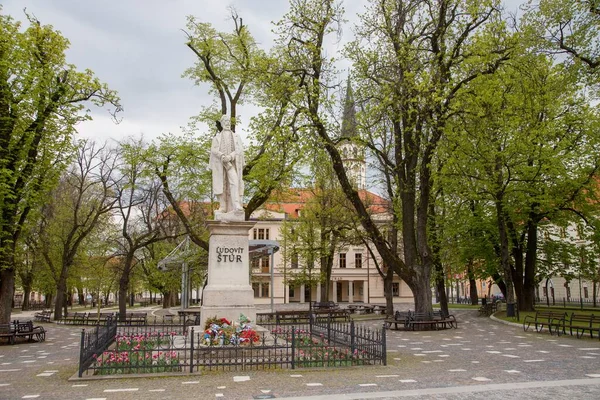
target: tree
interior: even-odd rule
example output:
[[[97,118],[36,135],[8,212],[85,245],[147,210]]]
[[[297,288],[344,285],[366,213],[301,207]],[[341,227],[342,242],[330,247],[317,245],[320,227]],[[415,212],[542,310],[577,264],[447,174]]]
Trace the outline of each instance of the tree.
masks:
[[[399,255],[370,216],[367,208],[348,178],[337,145],[337,138],[328,121],[328,94],[333,71],[323,51],[326,36],[341,19],[341,8],[333,1],[296,1],[291,2],[290,11],[279,24],[279,43],[286,48],[286,63],[290,75],[296,78],[298,89],[295,106],[301,116],[298,123],[305,124],[306,133],[317,136],[328,154],[343,191],[355,210],[364,230],[368,234],[386,266],[395,270],[413,291],[416,311],[425,312],[432,310],[430,285],[433,262],[427,231],[430,195],[433,186],[431,167],[437,146],[451,112],[455,97],[467,83],[481,75],[494,72],[506,57],[506,45],[502,39],[498,8],[482,2],[465,3],[457,1],[373,1],[357,30],[357,39],[348,46],[347,54],[353,62],[353,80],[357,85],[357,103],[361,104],[361,111],[357,117],[363,145],[383,161],[381,168],[387,171],[393,192],[390,197],[401,229],[403,257]]]
[[[589,105],[586,96],[579,89],[580,82],[576,74],[544,56],[515,52],[513,59],[497,74],[472,83],[461,99],[467,112],[457,115],[453,132],[448,135],[451,140],[450,147],[457,149],[446,165],[459,177],[462,197],[487,204],[485,214],[495,216],[500,262],[503,281],[507,286],[507,302],[517,302],[520,310],[533,310],[536,290],[539,279],[536,275],[538,255],[538,234],[540,225],[547,221],[560,224],[576,215],[584,215],[577,205],[584,205],[599,165],[599,158],[594,150],[600,138],[597,133],[598,114],[596,108]],[[513,282],[516,295],[511,293]]]
[[[121,261],[118,298],[119,306],[119,314],[122,322],[126,320],[127,292],[131,294],[130,281],[135,267],[142,259],[142,249],[152,244],[170,238],[176,237],[180,234],[169,227],[174,223],[165,212],[168,202],[163,194],[161,182],[157,180],[144,158],[145,146],[141,139],[137,141],[133,140],[121,144],[120,155],[121,162],[119,170],[121,178],[116,188],[118,209],[120,214],[121,230],[121,237],[118,241]]]
[[[317,283],[321,283],[321,297],[323,301],[336,299],[330,299],[329,286],[335,253],[357,239],[353,232],[357,226],[353,218],[354,212],[350,209],[345,197],[341,191],[326,157],[322,150],[315,146],[313,161],[309,167],[310,171],[309,176],[305,185],[309,198],[303,206],[298,217],[284,222],[282,239],[286,246],[284,253],[288,262],[297,267],[298,271],[290,271],[286,280],[288,285],[295,286],[304,284],[310,287],[315,287]],[[283,192],[284,197],[289,193]]]
[[[524,7],[526,12],[524,18],[526,31],[532,36],[538,49],[555,54],[566,54],[570,63],[574,63],[576,67],[583,66],[585,70],[596,70],[600,65],[600,49],[597,44],[600,37],[600,4],[595,0],[542,0],[536,3],[531,1]]]
[[[59,184],[43,208],[43,224],[39,247],[46,264],[55,280],[56,288],[56,297],[54,319],[61,320],[63,308],[66,316],[68,303],[67,298],[69,278],[82,244],[104,218],[109,218],[116,205],[114,174],[117,160],[115,152],[89,141],[80,141],[76,161],[61,178]]]
[[[75,125],[90,118],[83,105],[88,101],[99,106],[110,104],[115,105],[115,112],[120,110],[118,96],[95,77],[91,71],[78,72],[73,65],[67,64],[65,54],[68,47],[68,40],[50,26],[41,24],[34,18],[28,16],[29,26],[25,31],[21,31],[21,25],[8,16],[0,14],[0,120],[0,323],[9,323],[15,278],[15,254],[23,228],[30,216],[31,210],[43,204],[44,196],[56,182],[60,173],[66,166],[72,150],[71,137],[75,131]]]

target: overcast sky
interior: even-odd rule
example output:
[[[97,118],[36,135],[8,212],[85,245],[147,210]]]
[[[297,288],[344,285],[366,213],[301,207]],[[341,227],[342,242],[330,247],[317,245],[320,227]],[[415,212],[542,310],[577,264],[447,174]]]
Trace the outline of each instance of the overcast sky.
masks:
[[[18,20],[24,20],[24,7],[43,24],[51,24],[70,40],[71,46],[66,59],[80,70],[89,68],[104,82],[119,92],[124,109],[122,123],[114,125],[105,109],[92,109],[94,121],[82,123],[78,128],[82,136],[103,140],[109,138],[118,139],[143,134],[146,139],[150,140],[165,132],[179,133],[191,117],[197,114],[201,107],[211,105],[212,99],[208,94],[208,87],[196,87],[191,80],[181,77],[184,70],[194,64],[195,56],[185,44],[186,36],[180,29],[185,29],[186,16],[193,15],[200,21],[209,22],[218,30],[230,31],[228,6],[234,6],[261,47],[266,50],[271,47],[273,38],[271,21],[278,21],[288,9],[288,0],[237,0],[231,1],[182,0],[0,0],[3,7],[2,13],[7,14]],[[356,20],[355,14],[361,11],[365,0],[345,0],[346,19]],[[242,134],[249,119],[256,110],[242,108],[239,112],[242,122]],[[515,9],[520,0],[506,0],[507,7]],[[343,29],[349,36],[352,29],[348,26]]]

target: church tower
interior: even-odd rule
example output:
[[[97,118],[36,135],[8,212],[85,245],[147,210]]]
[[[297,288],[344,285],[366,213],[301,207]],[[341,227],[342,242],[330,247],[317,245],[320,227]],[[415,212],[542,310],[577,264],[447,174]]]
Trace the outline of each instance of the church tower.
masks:
[[[356,116],[355,103],[349,79],[347,85],[341,128],[339,148],[342,158],[343,163],[350,181],[359,190],[364,190],[366,186],[366,162],[363,148],[357,142],[358,135],[356,127]]]

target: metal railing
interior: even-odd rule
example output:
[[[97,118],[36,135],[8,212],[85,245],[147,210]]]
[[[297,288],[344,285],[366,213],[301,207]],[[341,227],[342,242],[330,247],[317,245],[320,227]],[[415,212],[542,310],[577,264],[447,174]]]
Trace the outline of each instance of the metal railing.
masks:
[[[269,324],[261,325],[266,331],[259,331],[256,340],[224,345],[206,338],[205,332],[194,331],[194,327],[186,327],[182,325],[134,326],[119,326],[113,337],[111,349],[107,351],[108,345],[99,352],[100,346],[84,346],[84,335],[82,331],[82,352],[80,358],[80,378],[83,373],[95,375],[145,373],[264,370],[269,369],[292,369],[308,367],[333,367],[359,365],[386,365],[386,340],[385,329],[373,330],[357,325],[353,322],[341,322],[313,320],[307,324],[289,326]]]
[[[83,373],[95,360],[98,354],[101,354],[113,343],[117,333],[117,322],[113,319],[108,319],[104,325],[98,324],[95,328],[88,331],[87,333],[83,328],[81,334],[79,368],[78,376],[82,377]]]

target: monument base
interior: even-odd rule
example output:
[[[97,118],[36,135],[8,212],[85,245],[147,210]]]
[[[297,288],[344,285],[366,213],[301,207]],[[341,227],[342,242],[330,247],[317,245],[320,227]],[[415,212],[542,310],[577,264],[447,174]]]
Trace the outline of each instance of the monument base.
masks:
[[[203,303],[201,310],[200,326],[204,327],[206,320],[212,317],[225,318],[231,321],[238,321],[242,313],[255,324],[256,310],[254,304],[254,292],[250,284],[249,271],[249,231],[255,224],[254,222],[238,221],[230,220],[228,221],[208,221],[207,225],[210,233],[209,246],[208,279],[207,285],[203,292]]]

